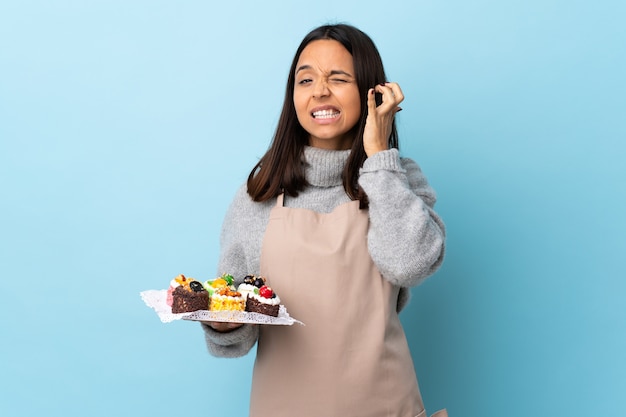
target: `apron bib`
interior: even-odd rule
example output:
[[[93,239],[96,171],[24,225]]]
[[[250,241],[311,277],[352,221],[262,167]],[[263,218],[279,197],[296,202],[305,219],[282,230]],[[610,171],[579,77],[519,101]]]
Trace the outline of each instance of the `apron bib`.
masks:
[[[306,324],[289,326],[260,326],[252,388],[250,417],[413,417],[425,415],[424,409],[408,345],[396,311],[399,290],[383,278],[371,259],[367,246],[368,212],[359,208],[359,201],[352,201],[339,206],[332,213],[319,213],[305,209],[284,207],[282,194],[271,212],[262,247],[260,271],[279,296],[291,315]]]

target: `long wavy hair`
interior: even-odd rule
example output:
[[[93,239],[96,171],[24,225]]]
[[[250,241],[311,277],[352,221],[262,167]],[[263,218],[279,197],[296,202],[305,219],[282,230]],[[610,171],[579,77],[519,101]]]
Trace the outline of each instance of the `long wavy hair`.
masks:
[[[335,40],[342,44],[352,56],[357,84],[361,102],[361,115],[353,129],[354,137],[350,154],[342,173],[343,185],[348,196],[353,200],[359,200],[361,209],[368,206],[367,197],[358,184],[359,171],[367,157],[363,145],[363,135],[367,114],[367,91],[376,85],[386,81],[383,64],[379,53],[372,39],[362,31],[350,25],[342,24],[320,26],[308,33],[301,42],[293,59],[288,77],[282,110],[273,139],[267,151],[250,172],[247,182],[247,191],[254,201],[260,202],[269,200],[283,192],[295,198],[308,184],[304,174],[304,165],[302,161],[302,153],[308,142],[309,135],[300,124],[297,118],[293,97],[294,95],[296,67],[302,52],[309,43],[318,40]],[[389,148],[398,148],[398,135],[394,120],[389,141]]]

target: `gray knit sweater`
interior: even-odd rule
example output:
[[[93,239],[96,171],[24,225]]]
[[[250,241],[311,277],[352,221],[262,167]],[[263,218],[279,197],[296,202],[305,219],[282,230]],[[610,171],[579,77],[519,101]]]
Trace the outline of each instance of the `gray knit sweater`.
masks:
[[[408,158],[401,158],[396,148],[377,153],[366,160],[360,171],[359,184],[367,194],[369,201],[369,216],[368,247],[373,260],[384,278],[401,288],[398,309],[402,309],[408,300],[408,288],[419,284],[422,280],[436,271],[443,261],[445,234],[444,224],[433,210],[436,198],[417,164]],[[238,279],[242,279],[246,274],[259,274],[261,246],[270,211],[276,203],[275,199],[261,203],[253,202],[247,193],[245,183],[238,191],[225,216],[220,240],[221,248],[218,273],[228,272]],[[350,201],[342,185],[341,174],[350,151],[337,151],[306,147],[303,154],[306,164],[305,176],[310,185],[295,198],[285,196],[284,205],[288,207],[306,208],[314,211],[328,213],[339,205]],[[246,325],[227,333],[220,333],[203,324],[208,350],[212,355],[222,357],[236,357],[244,355],[254,346],[258,335],[258,326]]]

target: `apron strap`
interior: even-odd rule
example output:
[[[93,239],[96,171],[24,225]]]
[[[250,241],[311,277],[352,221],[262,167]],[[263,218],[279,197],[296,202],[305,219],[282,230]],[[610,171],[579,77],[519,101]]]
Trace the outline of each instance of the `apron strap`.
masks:
[[[284,205],[284,192],[283,192],[277,196],[276,202],[276,206],[279,207],[283,207]]]

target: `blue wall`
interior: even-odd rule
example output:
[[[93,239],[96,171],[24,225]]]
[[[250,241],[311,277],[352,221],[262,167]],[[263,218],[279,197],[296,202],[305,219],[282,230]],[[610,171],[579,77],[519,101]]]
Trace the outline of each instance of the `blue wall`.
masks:
[[[379,46],[389,77],[401,85],[407,98],[398,117],[402,152],[419,162],[439,194],[438,208],[449,229],[447,260],[439,273],[413,291],[413,303],[402,313],[428,411],[447,406],[453,417],[626,415],[626,288],[623,269],[625,241],[626,37],[623,22],[626,6],[619,1],[392,1],[300,2],[110,1],[25,1],[0,3],[0,264],[3,281],[0,414],[13,416],[63,413],[68,416],[152,415],[245,415],[253,355],[238,360],[220,360],[207,356],[198,325],[186,322],[163,324],[139,299],[140,290],[163,287],[178,272],[206,279],[215,275],[221,219],[234,192],[268,144],[279,113],[289,62],[302,36],[320,23],[346,21],[366,30]]]

